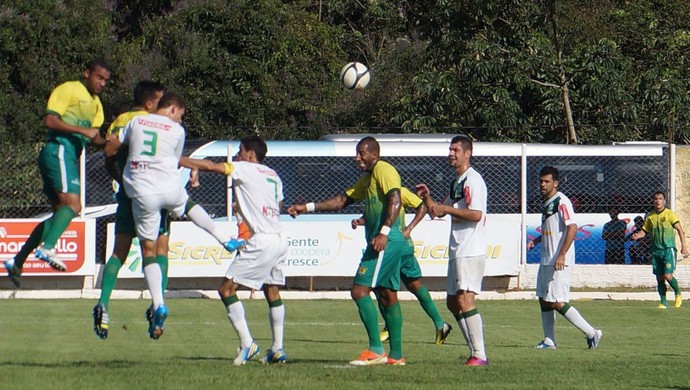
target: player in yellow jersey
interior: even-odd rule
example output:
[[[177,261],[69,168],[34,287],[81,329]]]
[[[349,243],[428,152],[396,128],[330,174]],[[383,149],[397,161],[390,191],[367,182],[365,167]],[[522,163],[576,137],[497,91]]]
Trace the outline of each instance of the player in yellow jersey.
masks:
[[[368,244],[361,259],[351,290],[351,295],[357,306],[369,340],[369,347],[355,360],[350,361],[350,365],[363,366],[380,364],[405,365],[402,347],[402,314],[397,295],[400,285],[400,275],[401,257],[405,246],[400,211],[402,206],[401,197],[401,180],[396,168],[379,158],[380,148],[378,142],[372,137],[364,137],[357,145],[355,162],[364,173],[356,183],[341,194],[316,203],[296,204],[289,207],[287,211],[293,218],[300,214],[316,211],[337,211],[358,201],[365,201],[365,234]],[[373,289],[384,307],[384,320],[389,333],[390,355],[386,354],[379,335],[377,309],[370,296]]]
[[[43,182],[43,190],[49,199],[53,210],[53,215],[36,226],[23,246],[12,261],[7,261],[3,264],[12,282],[18,287],[23,264],[30,253],[35,249],[35,256],[46,262],[53,268],[64,272],[68,266],[58,258],[55,248],[57,241],[75,216],[80,212],[82,207],[80,199],[81,183],[79,173],[79,159],[85,145],[91,142],[97,145],[104,145],[105,139],[99,135],[99,129],[104,121],[103,107],[98,96],[102,91],[111,77],[110,67],[103,60],[91,60],[83,71],[83,78],[78,81],[68,81],[56,87],[52,92],[48,100],[44,122],[48,130],[46,142],[39,155],[39,169]]]
[[[105,264],[101,284],[101,294],[97,305],[93,308],[94,330],[97,337],[101,339],[107,339],[109,317],[108,312],[110,295],[115,286],[120,268],[126,262],[129,251],[136,233],[132,211],[131,199],[127,196],[122,185],[122,174],[128,154],[128,147],[122,147],[115,156],[106,158],[106,168],[113,179],[119,184],[116,196],[118,205],[115,217],[115,241],[112,255]],[[157,108],[158,102],[165,92],[163,85],[157,82],[149,80],[143,80],[135,86],[133,96],[134,100],[132,109],[119,115],[107,130],[106,138],[117,136],[120,132],[134,117],[154,112]],[[162,218],[161,233],[157,241],[156,261],[160,264],[163,276],[163,287],[164,291],[167,284],[169,226],[169,218]],[[147,311],[147,319],[152,317]]]
[[[650,234],[651,258],[653,272],[656,276],[658,291],[660,299],[659,309],[665,309],[669,306],[666,297],[666,281],[671,286],[675,294],[674,306],[679,309],[682,304],[682,296],[676,279],[673,274],[676,264],[676,255],[675,232],[677,232],[681,243],[681,255],[686,258],[688,254],[683,228],[677,215],[665,206],[665,193],[659,191],[654,194],[653,199],[654,210],[647,215],[642,229],[631,236],[632,240],[637,240]]]
[[[405,239],[406,247],[402,255],[401,260],[400,278],[405,285],[408,291],[414,295],[418,300],[424,311],[434,324],[436,332],[435,344],[440,345],[444,343],[452,328],[450,324],[444,322],[427,288],[421,283],[422,272],[414,253],[414,243],[411,237],[411,232],[421,221],[428,211],[424,203],[420,198],[405,187],[401,187],[401,194],[402,206],[401,211],[401,218],[403,222],[403,235]],[[405,225],[405,208],[415,209],[415,216],[409,224]],[[365,224],[364,216],[360,218],[351,220],[351,225],[353,229]],[[388,330],[385,328],[381,331],[380,336],[382,341],[388,340],[389,334]],[[379,310],[383,316],[385,309],[379,300]]]

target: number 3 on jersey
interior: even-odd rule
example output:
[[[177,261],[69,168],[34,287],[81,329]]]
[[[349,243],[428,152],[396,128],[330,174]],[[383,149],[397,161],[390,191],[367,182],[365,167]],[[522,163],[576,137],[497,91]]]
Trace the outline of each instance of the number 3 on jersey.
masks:
[[[146,136],[150,137],[143,141],[144,147],[140,155],[147,156],[155,156],[156,152],[157,140],[158,136],[156,132],[144,130],[143,132]]]

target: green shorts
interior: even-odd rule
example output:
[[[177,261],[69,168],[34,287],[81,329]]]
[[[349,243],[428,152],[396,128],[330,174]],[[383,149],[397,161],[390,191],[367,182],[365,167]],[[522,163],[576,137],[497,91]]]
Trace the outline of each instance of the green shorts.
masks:
[[[396,291],[400,290],[400,274],[401,256],[406,244],[400,241],[389,241],[384,251],[382,252],[383,256],[379,260],[379,253],[375,251],[369,245],[365,251],[358,267],[353,283],[373,288],[387,288]]]
[[[651,251],[651,262],[653,269],[653,275],[659,275],[670,274],[674,273],[676,265],[676,248],[668,248],[666,249],[659,249]]]
[[[132,201],[126,194],[123,187],[121,186],[116,196],[118,204],[115,216],[115,234],[126,234],[132,236],[136,236],[136,230],[132,210]],[[169,236],[170,232],[171,220],[170,214],[165,210],[161,210],[161,221],[159,231],[159,235]]]
[[[414,254],[414,247],[407,244],[407,248],[404,249],[401,258],[401,264],[400,275],[404,283],[406,283],[411,280],[418,279],[422,277],[421,269],[417,260]]]
[[[50,200],[57,200],[57,194],[60,193],[80,194],[79,156],[76,155],[74,149],[55,142],[48,142],[40,151],[38,159],[39,169],[43,183],[43,191]]]

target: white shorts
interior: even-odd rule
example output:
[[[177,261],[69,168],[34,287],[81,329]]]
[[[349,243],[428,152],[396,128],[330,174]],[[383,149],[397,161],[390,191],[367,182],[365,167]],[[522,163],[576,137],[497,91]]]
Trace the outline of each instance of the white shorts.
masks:
[[[176,193],[172,192],[139,197],[132,199],[132,211],[138,238],[148,240],[156,240],[159,234],[161,213],[161,210],[167,209],[173,217],[178,218],[183,215],[188,198],[186,191],[182,187],[180,191]]]
[[[548,265],[540,265],[538,269],[537,282],[537,296],[548,302],[561,302],[565,303],[569,302],[569,296],[572,270],[572,266],[565,267],[565,269],[561,271],[555,271],[553,264]]]
[[[254,234],[248,241],[231,264],[226,274],[226,278],[234,280],[235,283],[253,289],[260,289],[264,284],[277,285],[285,285],[285,278],[283,272],[282,267],[287,258],[288,247],[287,242],[282,234]]]
[[[447,279],[447,295],[456,295],[459,290],[470,291],[476,294],[480,294],[486,260],[486,256],[455,257],[451,254],[449,257]]]

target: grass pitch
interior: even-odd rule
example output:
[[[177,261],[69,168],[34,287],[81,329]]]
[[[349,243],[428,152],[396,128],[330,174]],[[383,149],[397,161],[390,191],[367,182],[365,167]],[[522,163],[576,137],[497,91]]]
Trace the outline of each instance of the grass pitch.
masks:
[[[270,388],[321,389],[519,388],[530,389],[576,388],[580,389],[651,388],[690,389],[688,312],[690,306],[679,309],[658,310],[655,302],[611,301],[577,301],[571,302],[591,324],[605,331],[599,349],[588,351],[584,336],[559,315],[557,321],[557,350],[537,350],[532,347],[542,338],[540,313],[537,301],[478,301],[478,307],[483,318],[487,350],[491,365],[487,367],[464,367],[468,351],[461,334],[441,301],[436,303],[443,316],[454,328],[445,346],[435,346],[433,326],[416,301],[403,301],[405,367],[349,367],[346,363],[366,348],[366,336],[352,301],[285,301],[287,311],[285,349],[289,359],[286,365],[264,366],[254,360],[242,367],[231,366],[239,342],[219,300],[168,299],[170,314],[163,337],[156,342],[147,338],[144,312],[149,303],[141,300],[113,300],[110,305],[110,335],[107,341],[98,340],[93,334],[91,310],[95,302],[86,300],[0,300],[0,389],[87,389],[145,389]],[[244,300],[249,324],[255,338],[264,351],[270,347],[270,331],[267,318],[267,304],[261,300]]]

